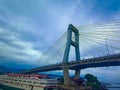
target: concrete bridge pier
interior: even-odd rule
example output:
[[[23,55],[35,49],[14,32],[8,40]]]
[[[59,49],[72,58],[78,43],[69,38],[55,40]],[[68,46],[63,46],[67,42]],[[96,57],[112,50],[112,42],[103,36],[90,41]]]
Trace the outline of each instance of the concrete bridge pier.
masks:
[[[68,65],[64,65],[63,68],[64,81],[64,85],[67,86],[68,86],[72,85],[71,82],[69,75],[69,66]],[[80,78],[80,70],[75,70],[74,80],[76,80]]]
[[[64,64],[63,67],[64,80],[64,85],[67,86],[71,85],[70,81],[69,72],[69,66],[66,64]]]
[[[74,79],[75,80],[79,79],[80,75],[80,70],[75,70],[75,74]]]
[[[75,28],[71,23],[68,27],[68,33],[66,46],[63,59],[63,67],[64,81],[64,85],[70,85],[69,69],[69,66],[67,65],[69,58],[70,46],[73,46],[75,48],[76,60],[77,61],[81,60],[80,59],[79,43],[79,30],[78,32],[77,28]],[[80,74],[80,70],[77,70],[76,68],[75,73],[74,79],[79,79]],[[74,36],[75,39],[74,40],[72,39]]]

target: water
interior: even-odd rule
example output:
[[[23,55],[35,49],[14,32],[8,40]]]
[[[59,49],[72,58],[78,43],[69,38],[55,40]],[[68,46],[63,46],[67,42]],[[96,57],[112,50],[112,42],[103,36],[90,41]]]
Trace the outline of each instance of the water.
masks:
[[[7,86],[3,85],[0,84],[0,90],[22,90],[24,89],[20,89]]]
[[[107,89],[111,90],[120,90],[120,84],[110,84],[112,85],[107,85],[108,88],[109,86],[112,87]],[[118,87],[119,88],[114,88],[114,87]]]
[[[108,90],[120,90],[120,88],[108,88]]]
[[[7,86],[3,85],[0,84],[0,90],[22,90],[24,89],[20,89]],[[112,87],[112,88],[108,88],[106,89],[113,90],[120,90],[120,88],[113,88],[114,87],[120,87],[120,84],[110,84],[112,85],[107,85],[107,87]]]

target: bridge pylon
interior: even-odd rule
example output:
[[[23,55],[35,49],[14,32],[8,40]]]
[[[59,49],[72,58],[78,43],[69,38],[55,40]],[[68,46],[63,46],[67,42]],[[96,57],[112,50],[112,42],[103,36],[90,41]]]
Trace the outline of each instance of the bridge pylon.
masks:
[[[75,28],[71,23],[68,27],[68,32],[67,41],[64,54],[63,59],[63,67],[64,81],[64,85],[70,85],[69,69],[69,65],[67,64],[68,62],[70,49],[71,44],[75,49],[76,61],[79,61],[80,60],[80,56],[79,43],[79,30],[78,32],[77,28]],[[79,79],[80,74],[80,70],[77,70],[76,68],[75,73],[74,79]],[[73,34],[75,39],[73,41],[72,38]]]

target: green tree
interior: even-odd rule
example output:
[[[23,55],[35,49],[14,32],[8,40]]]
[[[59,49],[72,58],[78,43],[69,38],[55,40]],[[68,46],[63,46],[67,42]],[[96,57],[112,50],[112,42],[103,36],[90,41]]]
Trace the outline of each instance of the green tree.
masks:
[[[86,82],[87,86],[90,86],[96,89],[100,87],[100,83],[97,78],[98,77],[96,77],[91,74],[86,74],[85,77],[86,80],[87,78],[87,84]]]
[[[98,81],[97,77],[96,77],[91,74],[86,74],[85,76],[85,80],[86,78],[88,82],[98,82]]]

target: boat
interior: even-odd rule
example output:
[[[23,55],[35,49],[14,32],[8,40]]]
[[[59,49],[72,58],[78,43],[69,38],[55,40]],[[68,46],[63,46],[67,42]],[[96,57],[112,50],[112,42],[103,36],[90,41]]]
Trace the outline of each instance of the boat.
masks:
[[[33,74],[16,74],[8,73],[10,74],[0,75],[0,84],[8,86],[17,88],[25,90],[57,90],[56,88],[58,84],[58,83],[57,79],[53,79],[48,77],[47,75]]]

